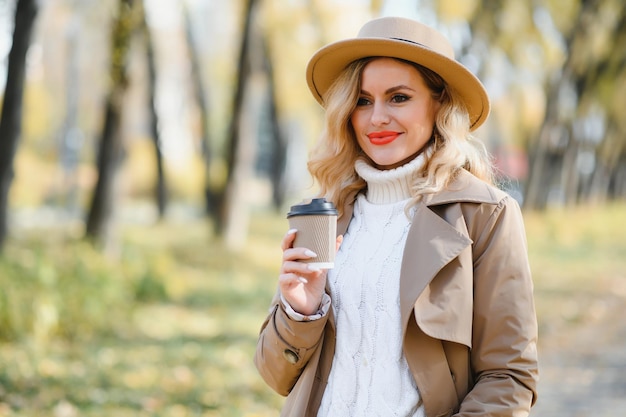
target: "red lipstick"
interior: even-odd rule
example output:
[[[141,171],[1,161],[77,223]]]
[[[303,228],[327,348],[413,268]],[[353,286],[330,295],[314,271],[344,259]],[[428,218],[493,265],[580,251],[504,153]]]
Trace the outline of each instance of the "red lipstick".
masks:
[[[367,135],[373,145],[385,145],[390,143],[394,141],[401,133],[392,131],[378,131],[374,132],[367,134]]]

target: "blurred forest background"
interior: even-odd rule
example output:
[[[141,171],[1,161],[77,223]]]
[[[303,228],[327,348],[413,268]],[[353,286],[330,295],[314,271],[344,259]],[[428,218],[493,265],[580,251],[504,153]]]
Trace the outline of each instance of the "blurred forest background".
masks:
[[[307,151],[320,132],[322,111],[308,91],[304,77],[306,63],[315,50],[328,42],[354,36],[365,20],[382,15],[402,15],[437,27],[452,40],[458,58],[484,81],[494,106],[489,121],[476,132],[492,153],[502,177],[501,185],[524,206],[540,323],[542,378],[535,416],[613,416],[626,409],[626,125],[626,6],[623,0],[230,0],[0,0],[0,377],[0,416],[276,416],[283,400],[263,385],[252,364],[256,335],[274,290],[280,259],[279,241],[287,227],[284,215],[289,205],[315,192],[306,169]]]

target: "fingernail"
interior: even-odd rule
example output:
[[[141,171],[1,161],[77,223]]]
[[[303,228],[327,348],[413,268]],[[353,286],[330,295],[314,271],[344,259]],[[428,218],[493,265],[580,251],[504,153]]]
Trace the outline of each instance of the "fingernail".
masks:
[[[317,257],[318,255],[314,252],[308,249],[305,251],[305,255],[311,258]]]
[[[306,278],[302,277],[298,277],[298,281],[304,284],[307,284],[308,282],[308,280]]]
[[[316,271],[321,271],[321,269],[316,266],[309,264],[308,266],[307,264],[307,269],[311,271],[318,272]]]
[[[293,228],[295,229],[291,229],[287,231],[288,236],[290,234],[295,234],[297,231],[297,229]]]

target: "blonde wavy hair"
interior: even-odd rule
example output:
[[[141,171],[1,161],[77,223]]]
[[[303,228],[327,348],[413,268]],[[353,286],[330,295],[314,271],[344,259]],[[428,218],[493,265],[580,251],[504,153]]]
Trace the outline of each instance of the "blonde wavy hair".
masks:
[[[367,189],[367,183],[355,172],[355,163],[358,158],[367,158],[358,145],[350,117],[356,106],[361,91],[361,77],[364,67],[376,57],[357,60],[349,65],[337,78],[324,97],[325,109],[324,129],[317,143],[311,151],[307,166],[314,180],[318,183],[320,195],[335,203],[341,216],[348,199]],[[461,169],[465,169],[477,177],[488,183],[493,184],[493,165],[484,145],[470,134],[469,114],[463,102],[454,90],[450,89],[443,79],[433,71],[414,63],[398,59],[415,67],[423,77],[435,100],[441,103],[435,122],[432,136],[425,150],[425,164],[420,171],[415,173],[413,184],[413,197],[410,206],[420,201],[424,195],[438,192],[446,188]]]

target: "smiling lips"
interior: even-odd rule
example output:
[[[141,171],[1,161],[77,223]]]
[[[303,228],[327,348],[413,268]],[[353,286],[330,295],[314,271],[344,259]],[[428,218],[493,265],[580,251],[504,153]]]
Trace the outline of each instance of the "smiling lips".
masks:
[[[385,145],[390,143],[394,141],[401,133],[392,131],[378,131],[367,134],[370,141],[374,145]]]

